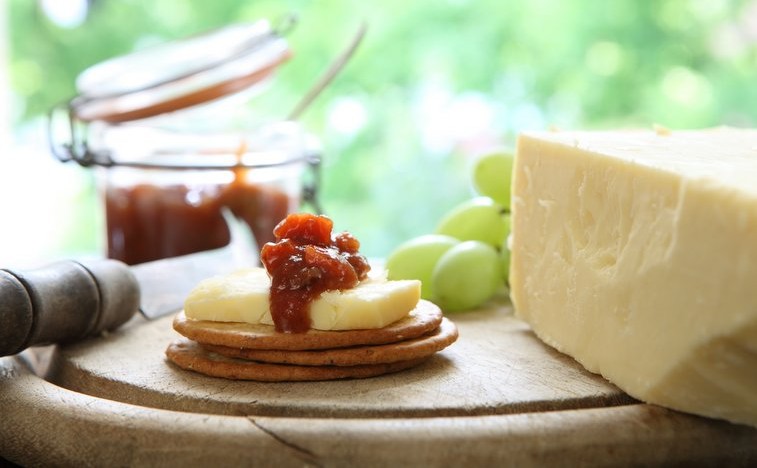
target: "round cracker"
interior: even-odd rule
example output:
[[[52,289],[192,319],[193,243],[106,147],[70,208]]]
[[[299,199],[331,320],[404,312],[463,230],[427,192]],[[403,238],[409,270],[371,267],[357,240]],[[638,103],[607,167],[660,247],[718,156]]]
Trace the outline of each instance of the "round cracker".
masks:
[[[291,364],[307,366],[350,366],[372,364],[383,364],[427,357],[445,348],[454,342],[458,336],[457,326],[444,317],[439,327],[426,335],[411,339],[394,343],[322,350],[296,351],[268,350],[236,348],[214,345],[202,345],[208,350],[227,357],[281,364]]]
[[[202,348],[198,343],[190,340],[183,339],[170,344],[166,351],[167,358],[181,368],[209,376],[237,380],[250,380],[268,382],[313,381],[332,380],[354,378],[367,378],[400,371],[418,365],[428,358],[422,358],[384,364],[349,366],[302,366],[282,364],[270,364],[225,357]]]
[[[236,348],[255,349],[300,350],[328,349],[364,345],[373,345],[397,342],[417,337],[436,329],[442,321],[442,312],[435,304],[421,299],[416,307],[406,317],[379,329],[369,329],[334,331],[325,331],[312,329],[305,333],[277,333],[272,325],[231,322],[200,321],[186,318],[182,310],[174,319],[172,328],[189,339],[205,344],[218,345]]]

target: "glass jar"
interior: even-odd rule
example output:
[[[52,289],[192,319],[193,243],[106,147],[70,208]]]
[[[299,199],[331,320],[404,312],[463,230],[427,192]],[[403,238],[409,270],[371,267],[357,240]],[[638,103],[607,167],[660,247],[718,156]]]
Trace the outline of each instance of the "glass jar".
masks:
[[[312,182],[304,189],[305,171],[316,172],[319,161],[317,154],[306,151],[306,136],[295,123],[283,122],[264,127],[242,139],[237,135],[196,135],[176,134],[149,128],[130,128],[111,136],[107,148],[122,148],[131,157],[138,156],[140,151],[146,152],[142,162],[138,159],[99,169],[100,190],[103,196],[107,233],[108,256],[132,264],[221,247],[229,244],[231,237],[229,223],[231,219],[243,222],[249,229],[257,246],[273,240],[272,230],[288,213],[298,210],[304,201],[314,202],[315,188]],[[121,138],[140,140],[139,149],[133,144],[112,142]],[[175,141],[182,142],[182,146],[170,145]]]
[[[319,211],[316,194],[320,158],[313,140],[295,121],[256,122],[231,119],[290,55],[285,40],[264,21],[246,25],[236,25],[100,63],[82,73],[76,83],[81,94],[64,105],[68,119],[63,145],[56,127],[56,112],[51,113],[50,126],[51,149],[59,159],[97,168],[105,215],[108,257],[133,264],[222,247],[231,242],[230,220],[241,221],[250,231],[258,247],[271,240],[273,227],[288,214],[308,201]]]

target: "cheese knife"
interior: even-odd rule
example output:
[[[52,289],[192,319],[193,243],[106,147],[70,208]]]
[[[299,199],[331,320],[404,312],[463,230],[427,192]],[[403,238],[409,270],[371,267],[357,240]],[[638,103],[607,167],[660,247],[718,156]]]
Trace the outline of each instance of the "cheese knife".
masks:
[[[16,354],[31,346],[72,342],[118,328],[138,312],[151,320],[180,310],[187,295],[198,282],[206,277],[229,272],[249,262],[251,258],[238,255],[238,249],[231,245],[223,248],[129,266],[119,261],[107,259],[74,261],[70,260],[56,262],[39,268],[26,270],[0,269],[0,356]]]

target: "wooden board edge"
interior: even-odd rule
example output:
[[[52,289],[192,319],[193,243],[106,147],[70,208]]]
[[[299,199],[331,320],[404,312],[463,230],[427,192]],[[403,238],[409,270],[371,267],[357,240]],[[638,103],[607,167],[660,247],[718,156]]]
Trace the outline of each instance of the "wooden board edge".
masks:
[[[726,462],[733,466],[757,462],[757,429],[691,416],[644,404],[604,408],[507,415],[440,418],[329,419],[278,418],[251,416],[223,416],[152,409],[88,396],[57,387],[34,374],[17,358],[0,358],[0,408],[4,409],[0,432],[0,456],[23,465],[76,465],[80,464],[153,466],[157,465],[260,464],[284,466],[371,466],[404,465],[441,466],[460,465],[537,466],[689,464]]]

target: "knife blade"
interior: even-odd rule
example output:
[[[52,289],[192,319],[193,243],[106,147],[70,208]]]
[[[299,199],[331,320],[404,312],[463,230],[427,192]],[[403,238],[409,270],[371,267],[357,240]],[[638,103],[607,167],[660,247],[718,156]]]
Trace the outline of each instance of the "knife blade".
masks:
[[[164,259],[132,266],[116,260],[102,259],[81,261],[69,260],[56,262],[39,268],[27,270],[0,269],[0,356],[12,355],[32,346],[71,342],[116,329],[127,321],[138,311],[148,319],[152,320],[181,309],[186,296],[197,283],[207,277],[230,272],[251,262],[250,256],[239,255],[239,249],[233,243],[223,248]]]
[[[177,311],[183,307],[183,303],[186,297],[199,281],[208,277],[225,274],[242,267],[253,265],[258,259],[248,258],[241,254],[232,245],[219,249],[199,252],[183,256],[163,259],[132,266],[131,271],[135,276],[141,292],[140,306],[139,310],[145,318],[152,320]]]

